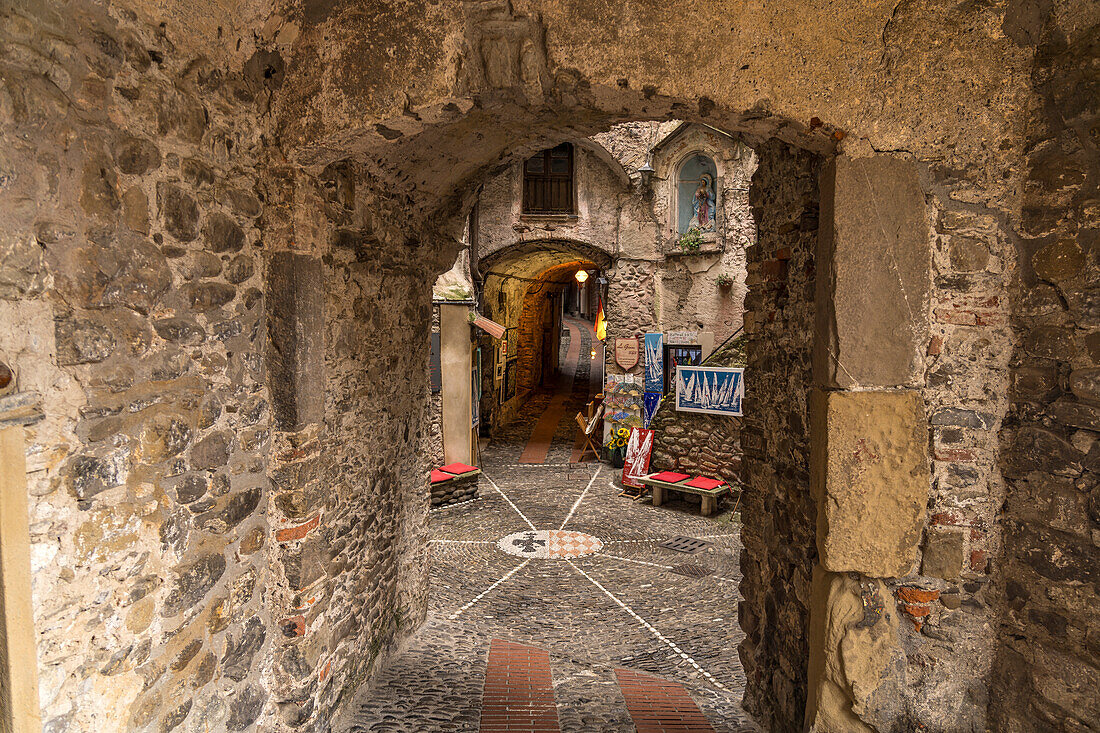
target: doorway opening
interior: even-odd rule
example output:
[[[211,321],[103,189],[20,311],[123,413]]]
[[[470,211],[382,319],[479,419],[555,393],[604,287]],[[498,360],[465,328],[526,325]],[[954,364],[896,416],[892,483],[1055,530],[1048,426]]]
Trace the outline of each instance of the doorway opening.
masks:
[[[747,639],[738,619],[743,548],[740,500],[743,459],[740,418],[680,411],[673,395],[679,367],[745,369],[748,280],[784,244],[794,244],[803,263],[812,258],[814,231],[792,232],[781,223],[795,211],[816,215],[814,155],[804,155],[791,171],[799,185],[761,198],[757,212],[749,204],[750,189],[761,165],[776,167],[799,154],[784,144],[770,144],[760,153],[742,137],[680,122],[654,123],[607,132],[634,141],[637,160],[654,166],[646,181],[608,138],[571,138],[574,211],[535,215],[529,208],[530,161],[546,153],[524,154],[483,183],[466,225],[461,260],[469,281],[471,318],[491,321],[500,333],[474,327],[468,333],[481,361],[476,492],[433,510],[430,618],[401,667],[383,676],[359,702],[362,721],[380,720],[407,673],[437,663],[439,644],[450,645],[452,671],[484,682],[494,669],[476,661],[499,643],[518,643],[550,655],[552,676],[578,675],[555,687],[557,716],[589,716],[586,729],[631,730],[631,711],[615,698],[621,672],[651,675],[681,685],[702,716],[737,730],[749,720],[740,709],[747,677],[735,647],[770,656],[761,626]],[[648,493],[624,497],[623,475],[606,449],[618,428],[653,434],[651,474],[664,470],[738,486],[706,517],[704,499],[686,490],[659,506]],[[783,294],[784,283],[774,278],[757,297],[760,304],[811,297],[796,316],[812,318],[812,288]],[[597,408],[604,418],[593,436],[601,455],[584,454],[584,426]],[[809,324],[781,322],[802,333],[789,358],[809,362]],[[657,385],[647,384],[647,336],[657,336]],[[463,715],[490,714],[475,698]],[[756,220],[772,240],[759,247]],[[568,674],[557,659],[571,659]]]

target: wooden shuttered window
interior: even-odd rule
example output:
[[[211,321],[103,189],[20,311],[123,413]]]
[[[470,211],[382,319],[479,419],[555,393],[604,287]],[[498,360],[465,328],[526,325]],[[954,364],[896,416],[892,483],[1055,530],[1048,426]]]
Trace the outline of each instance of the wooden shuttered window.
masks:
[[[572,144],[564,143],[553,148],[545,150],[528,159],[524,165],[523,198],[523,212],[529,214],[575,214],[574,177],[574,153]]]

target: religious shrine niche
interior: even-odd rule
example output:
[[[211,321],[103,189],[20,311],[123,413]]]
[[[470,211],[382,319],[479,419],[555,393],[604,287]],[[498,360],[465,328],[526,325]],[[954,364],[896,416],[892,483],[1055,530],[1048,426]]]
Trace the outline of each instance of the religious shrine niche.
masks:
[[[713,159],[697,151],[688,157],[680,166],[676,180],[676,198],[678,218],[678,233],[683,234],[694,228],[702,232],[714,232],[716,228],[717,190],[717,169]]]
[[[754,165],[753,152],[737,138],[708,126],[683,122],[649,150],[654,171],[654,213],[662,228],[662,250],[670,255],[724,251],[729,245],[748,246],[754,241],[755,234],[747,199],[747,193]]]

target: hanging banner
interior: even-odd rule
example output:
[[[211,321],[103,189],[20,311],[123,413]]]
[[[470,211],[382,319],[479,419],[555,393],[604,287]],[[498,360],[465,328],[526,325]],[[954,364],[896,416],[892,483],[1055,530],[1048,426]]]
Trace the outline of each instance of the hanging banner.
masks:
[[[743,368],[735,368],[692,366],[680,365],[677,369],[675,384],[675,409],[680,412],[692,412],[717,415],[734,416],[742,416],[742,402],[744,395]]]
[[[659,406],[662,397],[662,393],[646,392],[643,397],[643,426],[649,429],[651,421]]]
[[[663,333],[646,333],[644,337],[645,357],[645,368],[644,391],[662,393],[664,389],[663,379]]]
[[[639,362],[639,350],[638,339],[634,337],[627,338],[615,338],[614,353],[616,363],[623,369],[628,371],[635,367]]]
[[[640,481],[640,477],[647,474],[651,456],[654,432],[648,429],[638,428],[632,428],[626,447],[621,482],[622,487],[644,488]]]

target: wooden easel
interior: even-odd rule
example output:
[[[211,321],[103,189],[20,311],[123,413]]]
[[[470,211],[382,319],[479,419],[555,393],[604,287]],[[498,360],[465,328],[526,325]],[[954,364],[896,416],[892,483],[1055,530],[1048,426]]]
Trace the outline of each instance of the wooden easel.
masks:
[[[593,436],[598,425],[600,424],[603,412],[603,407],[601,404],[587,420],[582,412],[578,412],[575,419],[583,435],[584,444],[582,452],[577,462],[582,462],[585,456],[588,452],[592,452],[597,462],[600,458],[599,449],[593,442]]]

